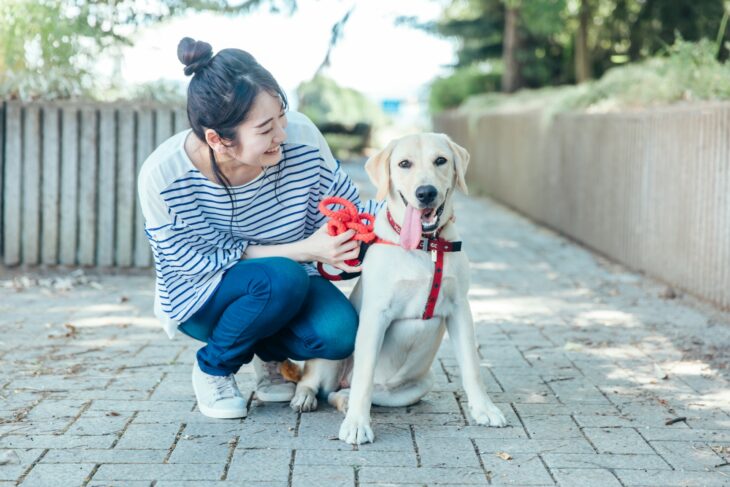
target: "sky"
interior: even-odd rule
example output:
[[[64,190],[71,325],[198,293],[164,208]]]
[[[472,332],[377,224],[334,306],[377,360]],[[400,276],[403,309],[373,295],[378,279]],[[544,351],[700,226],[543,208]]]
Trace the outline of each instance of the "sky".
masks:
[[[288,94],[292,94],[300,82],[310,79],[324,58],[333,26],[354,2],[350,0],[300,0],[298,10],[293,16],[269,13],[268,8],[235,18],[204,14],[193,14],[142,31],[136,36],[134,47],[125,49],[123,55],[122,74],[127,82],[137,83],[165,79],[187,82],[182,65],[176,58],[177,43],[185,36],[210,43],[215,51],[230,47],[240,48],[249,52],[269,70]],[[374,100],[423,98],[425,87],[435,76],[449,72],[447,66],[454,61],[454,41],[439,38],[416,29],[394,25],[397,16],[417,16],[421,21],[437,18],[442,8],[442,0],[356,0],[354,10],[345,27],[343,36],[331,55],[331,66],[325,73],[341,85],[357,89]]]

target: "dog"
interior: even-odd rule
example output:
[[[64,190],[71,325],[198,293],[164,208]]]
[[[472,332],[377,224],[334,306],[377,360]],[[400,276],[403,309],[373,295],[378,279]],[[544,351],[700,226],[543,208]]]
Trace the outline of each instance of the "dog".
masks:
[[[444,134],[427,133],[407,136],[393,141],[366,162],[365,170],[377,189],[376,199],[387,201],[375,218],[374,229],[379,240],[367,250],[362,266],[362,274],[349,299],[360,315],[353,360],[333,361],[318,359],[308,361],[291,403],[295,410],[308,411],[317,407],[317,393],[327,396],[328,402],[347,414],[339,430],[339,438],[352,445],[375,441],[370,419],[371,405],[398,407],[414,404],[432,389],[434,379],[431,367],[444,335],[448,331],[461,372],[471,415],[478,424],[499,427],[506,425],[504,414],[493,404],[481,382],[472,316],[467,296],[469,285],[469,262],[464,252],[459,250],[460,243],[453,216],[453,194],[456,187],[467,193],[464,176],[469,160],[469,153]]]

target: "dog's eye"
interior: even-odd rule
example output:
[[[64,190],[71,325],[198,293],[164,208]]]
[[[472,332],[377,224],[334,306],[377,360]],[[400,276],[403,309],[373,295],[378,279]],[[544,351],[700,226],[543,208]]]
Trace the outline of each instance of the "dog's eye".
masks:
[[[406,160],[403,160],[398,163],[398,166],[405,169],[410,168],[412,164],[410,161]]]
[[[438,157],[434,160],[434,164],[438,166],[440,166],[446,163],[447,161],[447,159],[443,157]]]

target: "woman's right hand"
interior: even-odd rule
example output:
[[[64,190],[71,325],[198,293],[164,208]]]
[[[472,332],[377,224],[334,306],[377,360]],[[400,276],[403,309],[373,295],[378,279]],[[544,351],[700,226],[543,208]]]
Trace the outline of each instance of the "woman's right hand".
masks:
[[[313,234],[305,240],[309,249],[309,253],[313,260],[336,267],[341,270],[352,273],[361,272],[361,266],[350,266],[345,263],[346,260],[357,259],[360,249],[360,241],[351,240],[355,234],[355,230],[349,230],[337,236],[330,236],[327,232],[327,225],[323,225]]]

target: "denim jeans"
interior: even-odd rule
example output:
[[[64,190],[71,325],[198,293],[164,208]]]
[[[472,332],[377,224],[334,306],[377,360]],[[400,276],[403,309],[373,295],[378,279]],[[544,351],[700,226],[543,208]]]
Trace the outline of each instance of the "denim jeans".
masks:
[[[241,260],[226,272],[214,293],[196,313],[179,326],[179,331],[206,343],[196,354],[201,370],[210,375],[226,375],[237,372],[242,365],[251,361],[255,353],[264,361],[291,359],[306,360],[311,358],[340,359],[348,357],[353,351],[358,320],[356,312],[346,297],[330,282],[319,276],[309,276],[300,264],[290,259],[279,257]]]

